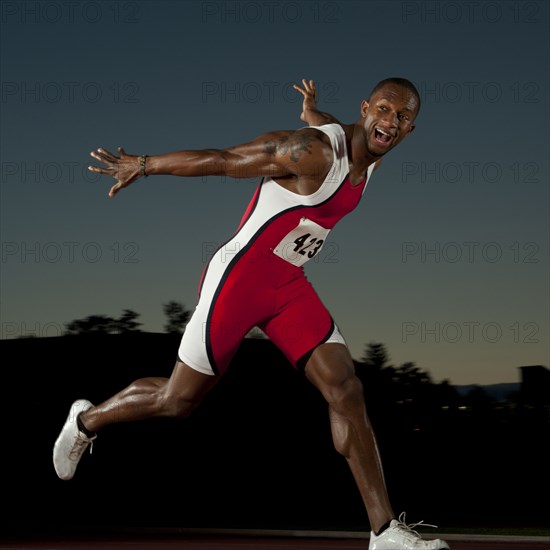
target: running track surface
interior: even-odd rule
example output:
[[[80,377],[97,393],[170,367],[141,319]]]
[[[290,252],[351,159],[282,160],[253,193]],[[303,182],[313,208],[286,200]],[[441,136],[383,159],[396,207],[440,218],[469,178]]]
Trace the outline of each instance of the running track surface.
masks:
[[[0,534],[0,550],[176,550],[348,550],[368,550],[368,541],[366,537],[344,538],[268,536],[186,535],[146,534],[148,535],[119,535],[95,537],[71,536],[67,538],[60,536],[42,538],[38,535],[29,535],[4,539]],[[490,537],[454,535],[442,535],[436,535],[448,541],[452,550],[542,550],[550,547],[550,537]],[[437,537],[433,535],[424,535],[426,539]]]

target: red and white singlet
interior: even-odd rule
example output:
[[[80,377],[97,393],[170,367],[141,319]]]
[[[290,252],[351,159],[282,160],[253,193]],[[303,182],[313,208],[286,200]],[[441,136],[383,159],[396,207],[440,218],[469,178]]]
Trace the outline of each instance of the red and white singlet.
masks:
[[[345,343],[330,314],[305,276],[302,265],[319,253],[330,231],[338,221],[353,210],[359,202],[375,165],[369,166],[367,177],[360,184],[352,185],[349,180],[349,167],[345,133],[339,124],[328,124],[315,128],[329,135],[333,151],[333,163],[323,183],[315,193],[305,196],[287,190],[271,179],[264,179],[257,189],[233,237],[219,248],[205,268],[200,282],[198,303],[182,337],[178,353],[179,360],[198,371],[210,375],[223,374],[245,335],[255,326],[259,327],[285,355],[295,367],[303,368],[314,349],[322,343],[331,342]]]

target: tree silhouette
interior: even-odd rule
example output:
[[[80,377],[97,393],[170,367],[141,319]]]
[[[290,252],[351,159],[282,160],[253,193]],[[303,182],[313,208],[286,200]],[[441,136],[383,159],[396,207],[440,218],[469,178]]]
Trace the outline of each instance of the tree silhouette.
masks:
[[[114,318],[104,315],[92,315],[85,318],[71,321],[65,325],[66,330],[65,335],[73,335],[93,333],[94,334],[108,334],[113,333],[116,322]]]
[[[137,322],[136,319],[141,315],[136,312],[129,309],[124,309],[123,313],[119,319],[115,321],[115,327],[116,331],[120,333],[133,332],[138,332],[140,331],[139,327],[142,323]]]
[[[185,309],[184,305],[175,301],[169,301],[163,305],[163,310],[168,319],[164,326],[165,331],[171,334],[182,333],[185,326],[190,317],[191,312]]]
[[[394,375],[394,380],[402,386],[410,388],[414,390],[425,384],[431,384],[432,382],[430,375],[428,372],[422,370],[416,366],[414,362],[406,362],[396,369]]]
[[[138,327],[142,324],[136,321],[140,314],[130,309],[124,309],[122,315],[118,319],[105,315],[98,314],[89,316],[82,319],[77,319],[65,324],[65,335],[94,334],[112,334],[134,332],[140,332]]]
[[[386,367],[389,360],[389,357],[384,344],[372,342],[367,345],[362,361],[369,367],[373,368],[377,370],[381,370]]]

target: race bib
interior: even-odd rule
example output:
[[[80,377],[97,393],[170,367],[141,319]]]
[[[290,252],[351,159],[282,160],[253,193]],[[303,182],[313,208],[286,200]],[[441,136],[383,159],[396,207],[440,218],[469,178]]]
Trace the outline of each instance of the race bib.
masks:
[[[313,221],[302,217],[300,223],[289,233],[284,238],[273,250],[274,254],[280,257],[286,261],[296,266],[301,266],[314,257],[320,252],[330,230],[323,227]]]

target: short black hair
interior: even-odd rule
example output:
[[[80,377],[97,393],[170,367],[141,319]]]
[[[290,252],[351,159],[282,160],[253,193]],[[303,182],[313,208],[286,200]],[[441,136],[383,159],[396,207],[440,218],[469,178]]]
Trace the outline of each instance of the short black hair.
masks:
[[[401,86],[405,88],[415,96],[418,104],[416,116],[420,110],[421,101],[419,92],[413,83],[409,80],[405,78],[397,77],[389,77],[378,82],[374,87],[371,92],[369,96],[369,103],[372,96],[387,84],[393,84]]]

